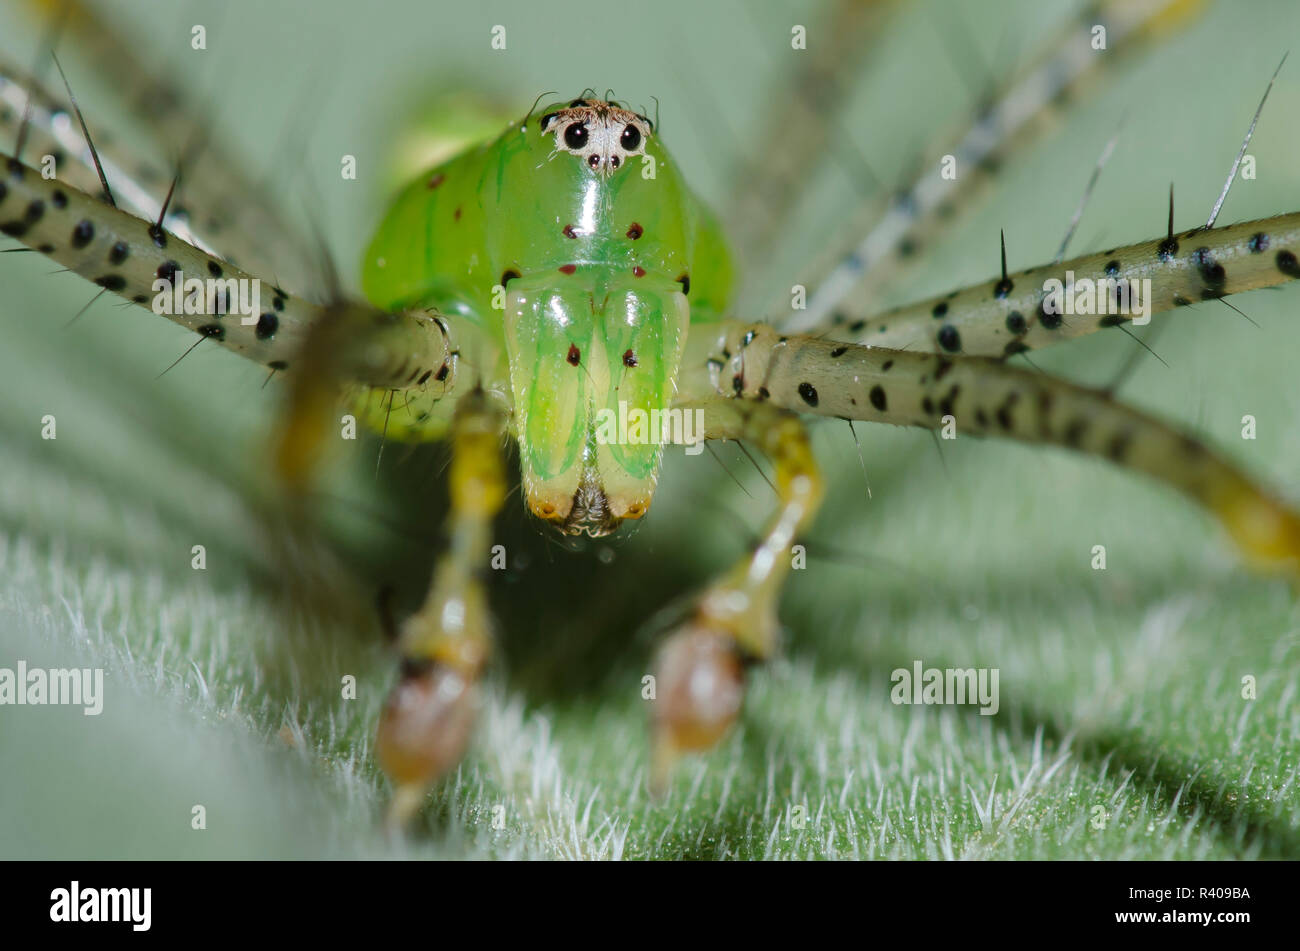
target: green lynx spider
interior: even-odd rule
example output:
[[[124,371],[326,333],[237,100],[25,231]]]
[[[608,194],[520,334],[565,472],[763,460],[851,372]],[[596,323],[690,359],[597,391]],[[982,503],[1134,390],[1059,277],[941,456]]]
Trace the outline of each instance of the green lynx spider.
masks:
[[[488,659],[489,625],[480,568],[488,562],[492,522],[508,493],[501,443],[518,442],[525,503],[562,532],[602,535],[646,514],[654,494],[662,440],[622,443],[598,438],[598,413],[617,408],[702,411],[706,438],[749,440],[772,461],[779,503],[757,547],[701,593],[692,616],[667,639],[660,654],[654,720],[658,777],[680,752],[712,747],[741,711],[744,663],[771,656],[777,639],[776,607],[792,543],[816,511],[823,489],[801,414],[937,428],[950,421],[966,432],[1062,446],[1101,456],[1175,486],[1215,514],[1253,564],[1294,573],[1300,556],[1300,516],[1199,440],[1095,391],[1008,364],[1006,357],[1124,322],[1124,316],[1061,317],[1042,308],[1044,282],[1054,277],[1151,280],[1153,313],[1300,277],[1300,213],[1223,227],[1205,227],[993,279],[868,320],[848,287],[841,317],[801,334],[730,317],[732,267],[720,227],[689,191],[649,116],[586,93],[539,104],[498,135],[421,174],[396,198],[364,257],[363,284],[369,303],[336,298],[320,306],[278,289],[252,324],[215,311],[171,317],[189,330],[285,375],[290,403],[276,442],[276,465],[291,491],[304,487],[341,404],[388,438],[452,443],[450,547],[437,563],[427,601],[401,628],[402,672],[379,726],[378,757],[395,784],[397,812],[407,814],[461,756],[472,732],[476,684]],[[81,165],[49,181],[16,153],[0,155],[0,231],[126,299],[148,307],[157,281],[176,273],[250,280],[272,222],[203,234],[143,195],[134,215],[99,198],[88,154],[59,135],[69,110],[37,81],[7,67],[6,91],[31,95],[22,131],[31,154],[62,148]],[[191,222],[215,215],[217,184],[191,169],[199,188],[187,195]],[[1127,25],[1134,37],[1169,4],[1152,3]],[[127,162],[109,162],[109,185],[132,181]]]

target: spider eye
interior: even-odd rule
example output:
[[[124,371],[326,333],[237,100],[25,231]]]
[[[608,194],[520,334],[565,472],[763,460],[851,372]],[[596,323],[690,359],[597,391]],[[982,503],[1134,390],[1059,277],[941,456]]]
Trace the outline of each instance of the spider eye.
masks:
[[[619,156],[613,155],[609,160],[612,168],[617,169],[621,163]]]
[[[598,168],[601,162],[601,158],[599,154],[594,153],[589,155],[587,161],[588,165],[593,169]]]
[[[552,112],[543,116],[540,121],[540,128],[544,133],[553,120],[557,117],[558,113]]]
[[[569,125],[564,132],[564,139],[566,146],[575,150],[580,149],[587,143],[588,137],[587,125],[583,122],[577,122]]]
[[[640,131],[634,126],[629,124],[624,129],[620,138],[620,144],[624,150],[630,151],[635,149],[640,145],[642,137]]]

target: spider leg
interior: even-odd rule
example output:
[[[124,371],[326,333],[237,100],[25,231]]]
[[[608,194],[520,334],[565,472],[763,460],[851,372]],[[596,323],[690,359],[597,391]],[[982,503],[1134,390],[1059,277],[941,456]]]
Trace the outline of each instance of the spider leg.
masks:
[[[797,533],[811,521],[822,499],[823,485],[804,425],[796,414],[769,404],[719,397],[701,402],[706,439],[743,439],[755,445],[772,462],[779,503],[754,550],[711,584],[698,599],[692,617],[666,639],[658,655],[654,712],[654,756],[651,781],[654,790],[662,792],[674,762],[683,753],[713,747],[738,715],[743,695],[743,664],[770,657],[777,643],[778,627],[776,610],[782,583],[791,567],[790,547]]]
[[[724,324],[713,340],[714,356],[705,361],[706,383],[695,377],[682,392],[696,394],[707,388],[791,411],[936,429],[950,424],[963,433],[1059,446],[1105,458],[1177,488],[1216,516],[1253,566],[1296,574],[1300,569],[1300,519],[1295,510],[1194,435],[1112,399],[1110,394],[990,359],[888,350],[801,336],[781,336],[768,325]],[[699,366],[698,349],[691,360]]]
[[[91,129],[114,190],[132,193],[138,200],[127,202],[141,216],[156,219],[161,208],[156,197],[167,189],[166,174],[157,170],[178,164],[183,175],[178,195],[164,226],[230,261],[246,267],[274,265],[279,276],[293,284],[318,272],[311,242],[304,237],[284,208],[285,193],[257,180],[242,157],[230,153],[210,108],[142,57],[140,44],[132,41],[109,15],[80,0],[25,3],[42,22],[58,16],[62,43],[67,49],[61,60],[83,64],[90,75],[92,89],[104,92],[140,120],[144,139],[118,140],[102,129]],[[62,128],[57,117],[69,114],[62,90],[52,92],[25,72],[0,61],[0,93],[8,80],[10,98],[23,90],[32,94],[31,126],[58,143],[58,151],[85,165],[89,160],[78,130]],[[80,79],[73,75],[74,92],[80,92]]]
[[[157,282],[182,287],[181,277],[199,279],[200,308],[169,308],[162,315],[207,340],[290,377],[289,410],[277,441],[277,467],[289,486],[301,488],[322,444],[330,408],[350,396],[371,428],[378,429],[378,405],[366,392],[413,391],[406,405],[412,421],[403,420],[394,434],[406,438],[439,438],[437,403],[445,415],[456,397],[458,342],[473,339],[477,331],[467,321],[426,311],[390,313],[363,303],[341,300],[319,306],[270,285],[258,313],[238,315],[230,307],[250,287],[262,288],[261,280],[142,220],[56,180],[46,180],[37,172],[0,152],[0,231],[129,301],[149,308],[160,300]]]
[[[399,637],[403,671],[384,708],[377,734],[377,756],[396,788],[390,818],[398,824],[410,816],[419,806],[429,786],[458,763],[469,740],[475,716],[477,681],[490,651],[489,615],[482,575],[489,558],[492,520],[505,500],[507,488],[501,450],[506,417],[482,390],[476,388],[460,399],[451,423],[449,547],[435,565],[431,587],[423,606],[401,626]]]
[[[814,331],[877,347],[969,356],[1008,357],[1186,305],[1259,288],[1278,285],[1300,277],[1300,212],[1217,228],[1193,230],[1019,272],[1006,273],[988,281],[851,322],[836,321]],[[1081,297],[1088,303],[1076,306]]]
[[[870,317],[883,290],[905,273],[918,256],[915,252],[958,224],[973,208],[1006,157],[1027,151],[1051,131],[1062,102],[1076,104],[1099,86],[1097,80],[1115,74],[1123,61],[1136,61],[1158,44],[1173,39],[1203,11],[1196,5],[1174,0],[1098,0],[1045,39],[1027,62],[992,89],[982,90],[981,104],[964,127],[925,153],[912,180],[867,211],[852,227],[849,239],[829,244],[828,252],[807,267],[812,277],[804,282],[812,290],[805,310],[796,311],[780,325],[787,331],[809,332],[830,322],[834,314],[849,324]],[[1106,27],[1108,51],[1102,56],[1092,47],[1093,31],[1099,23]],[[956,162],[951,176],[937,174],[946,155]]]

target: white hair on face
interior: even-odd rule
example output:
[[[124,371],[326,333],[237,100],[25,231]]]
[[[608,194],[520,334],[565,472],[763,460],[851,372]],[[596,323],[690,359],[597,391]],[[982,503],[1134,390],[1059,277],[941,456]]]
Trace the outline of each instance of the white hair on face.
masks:
[[[644,155],[645,144],[652,133],[652,124],[644,117],[601,100],[576,100],[570,106],[544,115],[539,122],[542,134],[554,134],[556,145],[552,157],[563,152],[576,156],[590,169],[600,175],[609,175],[621,168],[631,156]]]

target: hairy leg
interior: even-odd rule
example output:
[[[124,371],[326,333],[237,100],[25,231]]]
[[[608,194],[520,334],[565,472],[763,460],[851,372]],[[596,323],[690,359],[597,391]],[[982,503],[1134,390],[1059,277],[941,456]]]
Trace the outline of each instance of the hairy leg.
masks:
[[[1136,300],[1128,296],[1132,281],[1149,281],[1150,294],[1141,303],[1148,315],[1249,290],[1281,284],[1300,277],[1300,212],[1210,229],[1196,229],[1054,264],[1002,275],[986,282],[887,311],[868,319],[849,321],[845,315],[814,331],[877,347],[974,356],[1010,356],[1133,321]],[[1096,291],[1095,304],[1087,314],[1055,313],[1045,306],[1047,281],[1073,282],[1072,299],[1089,281]]]
[[[79,63],[83,69],[71,78],[82,101],[90,90],[81,91],[87,72],[91,89],[122,106],[140,121],[145,139],[131,142],[110,136],[105,129],[92,128],[96,145],[114,188],[128,198],[133,192],[143,203],[134,209],[145,217],[156,218],[155,204],[167,190],[170,174],[183,173],[166,226],[210,249],[219,249],[222,259],[248,267],[275,268],[280,277],[295,285],[318,271],[313,245],[295,226],[295,218],[286,213],[286,189],[273,189],[253,177],[243,156],[234,155],[225,147],[212,103],[199,102],[161,70],[141,57],[140,46],[124,33],[111,14],[81,0],[27,0],[24,4],[40,25],[56,30],[60,39],[56,52],[65,63]],[[30,121],[56,135],[72,157],[82,160],[79,130],[68,130],[73,142],[51,128],[49,107],[67,112],[62,89],[56,78],[53,93],[21,71],[0,61],[0,88],[6,77],[33,93],[37,104]],[[174,161],[179,168],[158,167]]]
[[[723,324],[712,338],[711,355],[700,356],[707,342],[696,340],[683,393],[724,392],[787,410],[841,418],[938,428],[951,424],[960,432],[1055,445],[1096,455],[1176,487],[1212,512],[1256,567],[1295,573],[1300,570],[1300,518],[1294,510],[1193,435],[1118,402],[1108,394],[990,359],[887,350],[801,336],[782,336],[768,325]]]

